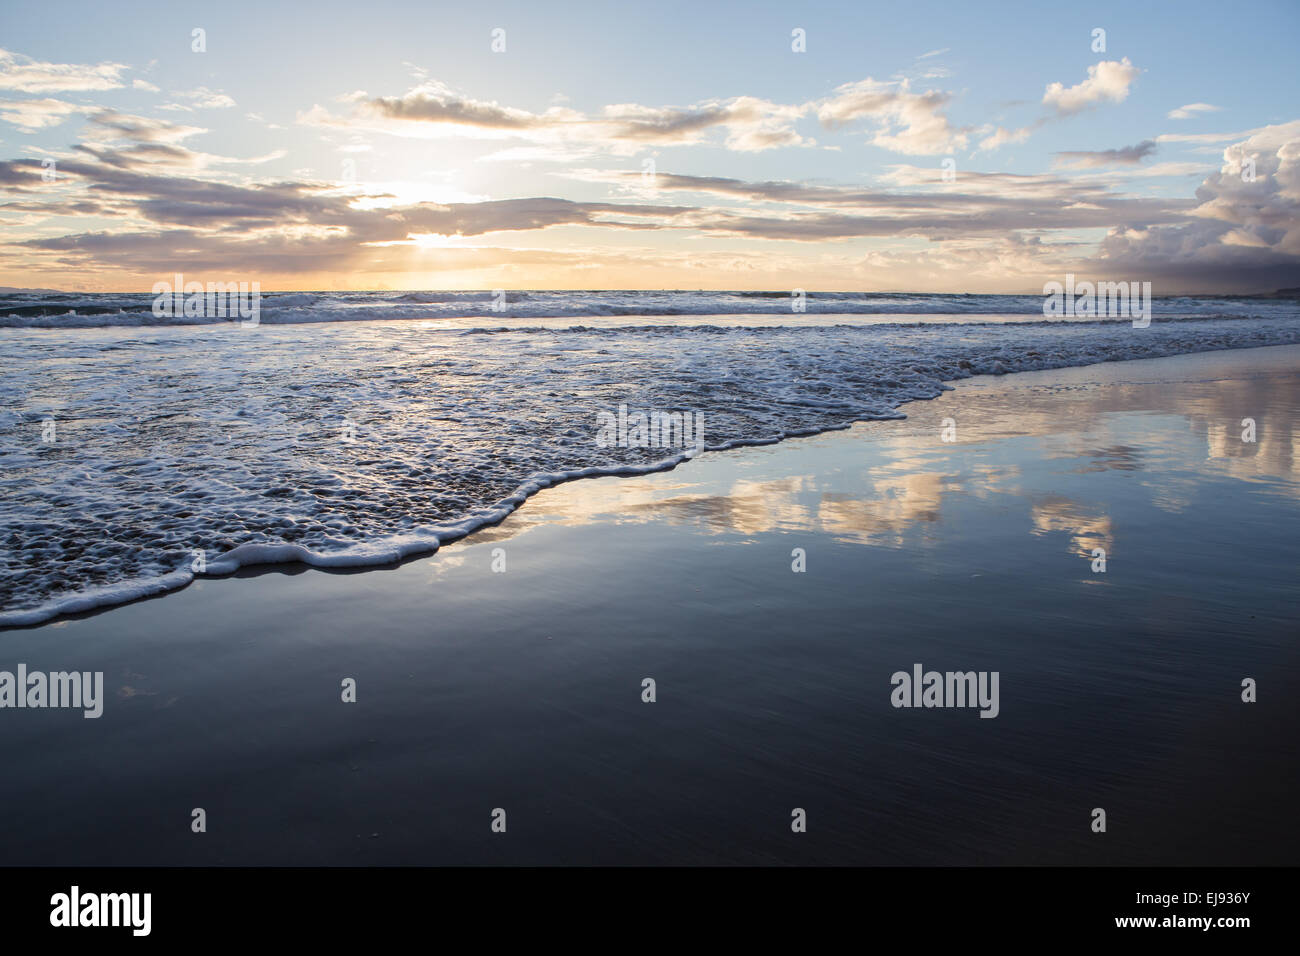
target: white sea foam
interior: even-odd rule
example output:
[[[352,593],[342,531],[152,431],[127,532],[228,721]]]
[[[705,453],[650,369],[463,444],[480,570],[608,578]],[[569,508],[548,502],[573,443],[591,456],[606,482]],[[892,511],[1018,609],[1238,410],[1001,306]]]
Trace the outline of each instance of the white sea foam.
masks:
[[[501,519],[539,488],[581,476],[642,473],[682,462],[682,450],[599,446],[593,425],[597,411],[617,407],[703,412],[710,450],[845,427],[857,420],[900,417],[900,404],[941,394],[946,382],[970,376],[1300,341],[1294,303],[1260,317],[1156,319],[1148,329],[1134,329],[1129,322],[904,323],[849,326],[840,316],[814,317],[821,325],[728,325],[712,318],[663,324],[647,318],[550,325],[503,317],[481,329],[430,327],[406,321],[314,324],[123,327],[0,330],[0,491],[0,625],[22,625],[172,589],[193,579],[194,551],[202,552],[204,574],[228,573],[246,565],[298,561],[321,567],[371,566],[419,554]],[[41,440],[53,420],[55,441]]]

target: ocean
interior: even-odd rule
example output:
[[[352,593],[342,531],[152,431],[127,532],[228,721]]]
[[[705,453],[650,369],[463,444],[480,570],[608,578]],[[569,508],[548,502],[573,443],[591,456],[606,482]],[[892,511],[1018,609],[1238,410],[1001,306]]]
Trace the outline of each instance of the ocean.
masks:
[[[0,294],[0,487],[0,626],[23,626],[176,588],[203,574],[225,574],[247,565],[296,561],[332,568],[390,564],[497,522],[539,489],[573,478],[647,472],[677,466],[694,454],[671,427],[602,433],[602,422],[690,415],[701,448],[714,450],[845,428],[859,420],[899,418],[905,402],[935,397],[965,377],[1300,342],[1300,303],[1290,299],[1156,298],[1148,328],[1127,318],[1044,320],[1042,296],[809,293],[794,313],[789,292],[508,292],[503,296],[485,292],[273,293],[262,296],[257,326],[217,317],[158,318],[149,294]]]

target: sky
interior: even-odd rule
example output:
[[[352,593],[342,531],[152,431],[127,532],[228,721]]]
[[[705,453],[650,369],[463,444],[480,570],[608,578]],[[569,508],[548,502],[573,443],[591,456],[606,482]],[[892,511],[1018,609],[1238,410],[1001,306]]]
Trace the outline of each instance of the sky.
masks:
[[[262,289],[774,289],[1036,293],[1068,273],[1099,281],[1151,281],[1154,293],[1261,292],[1300,285],[1300,3],[1263,1],[1233,10],[1217,3],[495,3],[232,3],[7,4],[0,14],[0,286],[148,292],[157,281],[258,281]]]

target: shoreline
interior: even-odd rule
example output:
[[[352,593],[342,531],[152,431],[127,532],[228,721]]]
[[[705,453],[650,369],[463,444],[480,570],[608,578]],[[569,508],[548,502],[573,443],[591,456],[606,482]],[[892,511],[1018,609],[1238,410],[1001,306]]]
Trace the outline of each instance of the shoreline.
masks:
[[[500,524],[541,491],[584,479],[643,476],[671,471],[702,454],[775,445],[790,440],[849,430],[865,422],[906,420],[901,408],[931,402],[956,388],[954,384],[985,378],[998,379],[1115,364],[1126,364],[1228,352],[1297,349],[1295,345],[1284,344],[1250,348],[1227,348],[1148,358],[1110,360],[1082,365],[1061,365],[1042,369],[970,375],[965,378],[943,380],[940,394],[901,401],[892,409],[899,414],[855,419],[821,428],[756,439],[739,439],[705,447],[703,453],[679,454],[646,465],[596,466],[529,479],[485,514],[474,514],[421,532],[364,543],[342,551],[316,552],[298,545],[246,543],[209,561],[207,573],[178,570],[159,577],[124,581],[57,598],[30,610],[0,611],[0,632],[37,628],[61,620],[91,616],[140,601],[161,598],[185,589],[195,581],[214,580],[284,565],[324,570],[346,570],[353,572],[392,567],[433,555],[443,548]]]
[[[5,758],[26,768],[0,781],[10,820],[0,850],[10,862],[53,865],[912,864],[1264,865],[1295,863],[1300,847],[1278,836],[1300,792],[1287,747],[1300,727],[1290,701],[1300,688],[1295,646],[1300,468],[1295,456],[1300,348],[1230,352],[971,379],[901,419],[697,458],[691,469],[562,485],[436,555],[362,573],[280,565],[197,581],[179,593],[6,634],[6,670],[103,673],[104,709],[97,720],[70,709],[6,709]],[[915,669],[1000,674],[996,719],[969,708],[894,708],[890,675]],[[1259,443],[1243,444],[1236,432],[1245,413],[1258,418]],[[1089,810],[1100,805],[1111,817],[1109,836],[1091,833]],[[190,833],[192,808],[206,810],[212,836]],[[1240,702],[1242,675],[1259,680],[1259,703]],[[508,810],[509,838],[488,829],[493,808]],[[808,832],[790,833],[791,807],[807,810]],[[958,441],[942,441],[944,420],[956,421]],[[344,680],[355,681],[355,703],[339,697]],[[1110,563],[1102,574],[1091,568],[1100,547]]]

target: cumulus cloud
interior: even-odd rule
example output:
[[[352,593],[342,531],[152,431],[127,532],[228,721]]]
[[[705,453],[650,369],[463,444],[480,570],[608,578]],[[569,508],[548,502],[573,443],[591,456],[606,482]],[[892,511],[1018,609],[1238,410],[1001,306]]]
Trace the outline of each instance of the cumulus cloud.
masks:
[[[1127,97],[1130,88],[1140,71],[1131,64],[1127,57],[1119,61],[1102,61],[1088,67],[1088,77],[1078,84],[1067,88],[1060,82],[1054,82],[1047,87],[1042,102],[1061,115],[1071,115],[1106,101],[1121,102]]]
[[[1190,281],[1207,290],[1248,292],[1300,286],[1300,120],[1261,128],[1242,141],[1224,148],[1221,169],[1207,177],[1196,192],[1197,206],[1191,211],[1192,221],[1185,224],[1149,227],[1121,226],[1113,228],[1100,245],[1101,258],[1111,267],[1130,271],[1149,281],[1175,283],[1186,289]]]
[[[1118,102],[1126,98],[1129,87],[1139,71],[1126,58],[1120,62],[1104,61],[1088,68],[1089,75],[1083,82],[1067,89],[1059,82],[1048,85],[1042,102],[1054,112],[1022,127],[1013,129],[1001,127],[985,126],[978,131],[984,137],[979,143],[979,151],[991,151],[1009,143],[1022,143],[1047,122],[1068,116],[1107,100]]]
[[[1194,215],[1232,225],[1235,235],[1252,234],[1269,246],[1300,256],[1300,120],[1288,124],[1266,127],[1242,142],[1225,148],[1221,170],[1207,178],[1197,192],[1199,203]]]
[[[858,119],[874,121],[878,126],[871,142],[879,147],[907,155],[939,155],[965,148],[970,130],[954,128],[942,110],[951,99],[950,94],[940,91],[913,93],[907,80],[888,82],[868,79],[839,86],[831,96],[816,104],[816,115],[824,127],[833,129]]]

